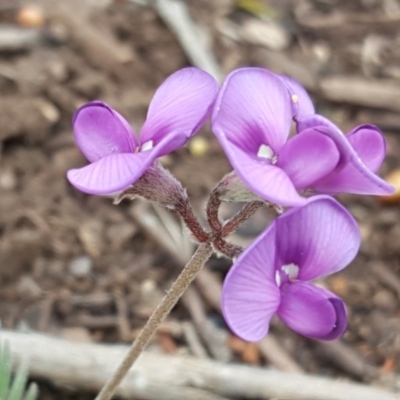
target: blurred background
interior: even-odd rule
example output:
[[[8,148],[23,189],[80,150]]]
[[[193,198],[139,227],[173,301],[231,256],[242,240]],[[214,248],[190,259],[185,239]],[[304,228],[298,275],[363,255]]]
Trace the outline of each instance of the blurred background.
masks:
[[[260,66],[295,77],[310,91],[319,113],[333,120],[344,132],[361,123],[377,124],[386,134],[388,156],[379,173],[397,187],[396,195],[386,199],[348,195],[340,197],[358,221],[363,237],[361,252],[349,268],[320,282],[345,300],[349,311],[349,328],[340,342],[321,343],[298,336],[276,320],[268,337],[258,344],[247,344],[229,332],[220,314],[219,301],[222,280],[230,265],[228,260],[213,258],[152,341],[149,351],[159,354],[185,355],[284,371],[311,374],[381,386],[389,390],[400,390],[400,223],[400,2],[396,0],[147,0],[102,0],[36,1],[0,0],[0,319],[7,330],[32,330],[67,340],[94,343],[131,343],[194,249],[181,233],[179,221],[165,212],[140,201],[113,206],[111,199],[84,195],[70,186],[65,177],[67,170],[87,163],[75,145],[70,122],[75,109],[87,101],[101,99],[120,112],[138,132],[145,118],[147,107],[156,88],[168,75],[185,66],[193,64],[209,71],[220,80],[230,71],[241,66]],[[181,150],[161,160],[183,182],[201,219],[209,191],[231,169],[217,142],[207,127]],[[42,400],[92,399],[93,391],[83,391],[70,382],[67,389],[57,381],[37,376]],[[244,246],[266,227],[271,217],[264,209],[241,228],[231,239]],[[238,209],[234,205],[224,205],[220,213],[227,218]]]

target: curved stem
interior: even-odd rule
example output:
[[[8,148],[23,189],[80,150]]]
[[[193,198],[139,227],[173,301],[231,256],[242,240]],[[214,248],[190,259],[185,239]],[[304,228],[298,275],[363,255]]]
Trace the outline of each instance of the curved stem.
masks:
[[[116,371],[106,384],[98,395],[95,400],[111,400],[120,383],[146,346],[154,334],[160,324],[166,317],[182,295],[186,289],[194,279],[199,271],[212,254],[212,249],[210,244],[206,243],[199,246],[197,250],[180,274],[157,308],[155,310],[133,343],[128,352]]]
[[[243,250],[242,246],[238,246],[228,242],[226,242],[224,238],[235,231],[238,227],[248,219],[261,207],[267,203],[260,201],[254,201],[246,204],[242,209],[223,225],[219,232],[215,232],[212,238],[212,243],[216,251],[221,253],[228,258],[232,259],[236,258],[240,255]]]
[[[221,233],[222,237],[225,237],[232,233],[243,223],[247,220],[260,208],[267,203],[260,201],[254,201],[249,203],[248,203],[236,214],[229,220],[225,223],[222,229]]]
[[[220,253],[229,259],[234,259],[238,257],[243,251],[244,249],[240,246],[225,241],[221,236],[216,236],[218,237],[215,237],[212,243],[216,251]]]
[[[183,198],[175,204],[173,209],[178,213],[189,229],[196,240],[200,243],[205,243],[209,241],[209,235],[200,224],[198,220],[193,211],[191,204],[187,198]]]
[[[221,202],[219,195],[219,187],[217,186],[211,193],[206,207],[207,221],[210,227],[213,232],[218,232],[222,229],[222,225],[219,219],[219,209]]]

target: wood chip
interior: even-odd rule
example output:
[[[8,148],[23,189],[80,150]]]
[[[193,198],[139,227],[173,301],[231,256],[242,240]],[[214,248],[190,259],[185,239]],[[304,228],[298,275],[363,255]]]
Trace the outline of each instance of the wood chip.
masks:
[[[375,108],[386,109],[396,111],[400,111],[400,83],[395,80],[386,80],[388,79],[374,80],[361,78],[357,76],[352,77],[348,76],[333,76],[335,77],[326,78],[321,81],[320,86],[322,94],[326,99],[337,102],[347,103]]]
[[[394,193],[388,196],[380,196],[379,198],[380,202],[387,204],[395,204],[400,202],[400,169],[395,169],[387,175],[385,176],[385,180],[395,188]]]

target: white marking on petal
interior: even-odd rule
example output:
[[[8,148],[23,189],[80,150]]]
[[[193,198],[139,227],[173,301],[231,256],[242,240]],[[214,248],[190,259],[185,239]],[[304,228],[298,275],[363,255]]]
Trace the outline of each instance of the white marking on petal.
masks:
[[[297,103],[299,100],[298,96],[294,94],[291,96],[291,98],[293,103]]]
[[[281,276],[279,271],[276,271],[275,276],[275,280],[278,287],[280,287],[282,283],[282,281]]]
[[[298,276],[299,271],[299,267],[296,265],[292,263],[290,264],[289,264],[282,266],[282,270],[286,273],[290,281],[294,281]]]
[[[150,150],[153,148],[153,141],[151,140],[146,142],[141,146],[141,151],[145,151]]]
[[[258,157],[268,159],[270,160],[273,159],[274,155],[274,153],[272,149],[268,145],[262,144],[259,149],[257,155]]]

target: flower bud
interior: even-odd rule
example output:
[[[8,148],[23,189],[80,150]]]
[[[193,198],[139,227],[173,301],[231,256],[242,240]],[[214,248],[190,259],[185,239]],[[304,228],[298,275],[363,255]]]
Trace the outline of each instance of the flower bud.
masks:
[[[156,160],[146,171],[134,184],[123,191],[117,196],[114,202],[117,204],[126,198],[132,200],[137,197],[141,197],[154,202],[164,207],[171,209],[175,209],[177,204],[182,202],[187,196],[186,192],[179,181],[173,177],[171,173],[167,170]]]

